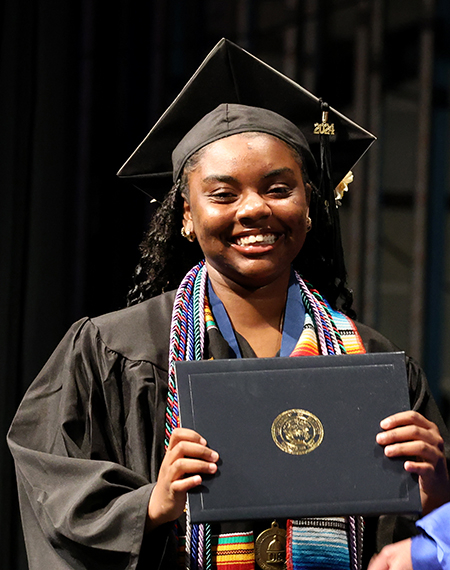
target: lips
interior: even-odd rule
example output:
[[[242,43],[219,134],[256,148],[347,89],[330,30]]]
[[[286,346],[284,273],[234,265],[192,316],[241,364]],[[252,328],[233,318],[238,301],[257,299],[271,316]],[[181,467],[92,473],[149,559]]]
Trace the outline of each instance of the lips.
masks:
[[[235,243],[239,246],[245,247],[255,245],[270,245],[274,244],[277,240],[278,236],[274,234],[251,234],[253,235],[242,236],[235,238]]]

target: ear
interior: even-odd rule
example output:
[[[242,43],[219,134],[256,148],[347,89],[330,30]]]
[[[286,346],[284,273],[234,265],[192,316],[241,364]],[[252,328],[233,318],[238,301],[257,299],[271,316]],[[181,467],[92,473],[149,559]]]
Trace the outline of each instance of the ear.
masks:
[[[305,185],[305,195],[308,208],[307,209],[306,216],[309,216],[309,209],[312,191],[312,188],[310,184],[308,183],[306,184]]]
[[[185,230],[193,231],[193,224],[190,205],[185,196],[184,198],[183,211],[183,226]]]
[[[305,195],[308,207],[309,209],[310,202],[312,190],[311,184],[307,183],[305,185]]]

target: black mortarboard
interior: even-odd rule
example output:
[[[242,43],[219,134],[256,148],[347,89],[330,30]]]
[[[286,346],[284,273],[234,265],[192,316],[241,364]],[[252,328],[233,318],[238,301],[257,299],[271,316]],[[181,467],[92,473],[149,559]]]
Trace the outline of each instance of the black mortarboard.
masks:
[[[175,148],[172,154],[173,174],[173,182],[178,179],[188,158],[205,146],[222,138],[236,134],[248,132],[255,132],[268,133],[286,142],[299,152],[311,175],[317,171],[317,164],[311,152],[306,138],[296,125],[279,114],[267,109],[234,103],[222,103],[212,111],[203,117],[183,138]]]
[[[317,165],[328,169],[332,184],[337,185],[366,151],[376,138],[330,106],[324,106],[319,99],[290,79],[226,39],[222,39],[213,49],[174,101],[158,121],[143,141],[118,172],[118,176],[128,180],[147,193],[160,201],[171,186],[173,176],[172,153],[183,138],[202,118],[223,103],[238,104],[271,110],[290,121],[301,130],[308,143]],[[183,157],[177,156],[176,165],[184,162]],[[328,110],[328,116],[324,121],[321,113]],[[324,161],[324,150],[327,146],[327,157]],[[332,164],[328,164],[330,155]],[[330,135],[324,134],[327,129]]]

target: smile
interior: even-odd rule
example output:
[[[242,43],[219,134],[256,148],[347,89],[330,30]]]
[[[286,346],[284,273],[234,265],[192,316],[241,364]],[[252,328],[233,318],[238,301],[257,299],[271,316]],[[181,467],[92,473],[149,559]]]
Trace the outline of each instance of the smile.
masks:
[[[270,245],[275,243],[277,239],[278,239],[276,235],[272,234],[259,234],[255,235],[252,235],[236,238],[236,244],[240,246],[247,246],[256,244],[259,245]]]

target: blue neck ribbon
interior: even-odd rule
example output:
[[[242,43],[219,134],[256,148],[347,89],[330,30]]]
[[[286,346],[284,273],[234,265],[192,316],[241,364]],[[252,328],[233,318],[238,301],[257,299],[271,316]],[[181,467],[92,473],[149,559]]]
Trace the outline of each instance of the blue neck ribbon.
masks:
[[[280,357],[288,357],[294,349],[303,329],[305,314],[305,308],[302,300],[300,287],[293,271],[291,271],[284,317],[282,335],[282,339],[280,353]],[[216,294],[209,279],[208,280],[208,296],[212,312],[216,323],[222,335],[229,345],[236,359],[242,357],[235,333],[228,315],[222,302]]]

